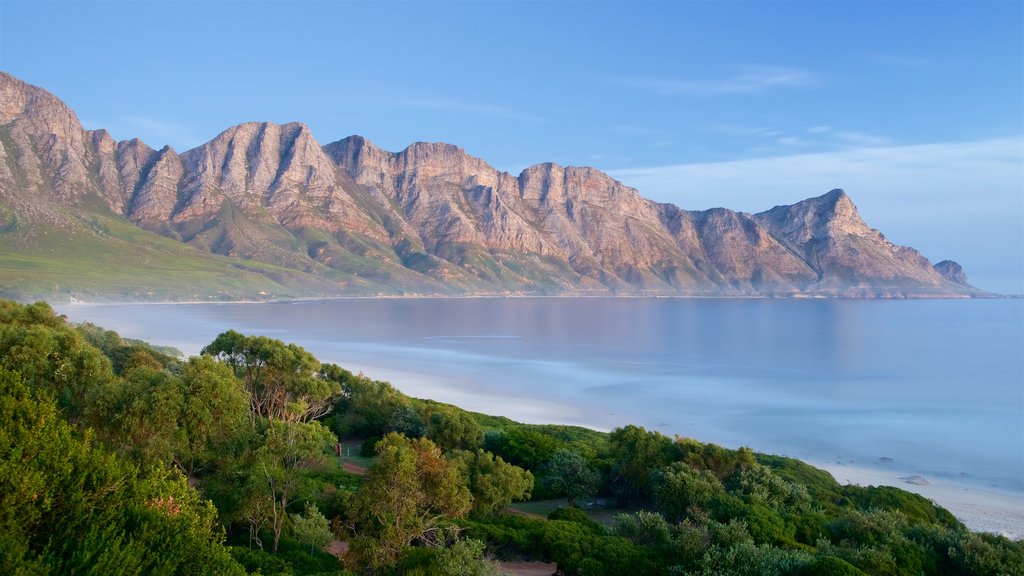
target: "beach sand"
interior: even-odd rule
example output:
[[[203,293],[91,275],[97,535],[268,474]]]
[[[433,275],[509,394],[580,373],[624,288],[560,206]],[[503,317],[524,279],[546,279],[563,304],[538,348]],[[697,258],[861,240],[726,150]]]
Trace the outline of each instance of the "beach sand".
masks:
[[[939,478],[910,475],[898,470],[887,470],[842,464],[810,461],[810,464],[828,471],[839,483],[863,486],[892,486],[922,495],[948,510],[971,531],[999,534],[1015,540],[1024,540],[1024,495]]]

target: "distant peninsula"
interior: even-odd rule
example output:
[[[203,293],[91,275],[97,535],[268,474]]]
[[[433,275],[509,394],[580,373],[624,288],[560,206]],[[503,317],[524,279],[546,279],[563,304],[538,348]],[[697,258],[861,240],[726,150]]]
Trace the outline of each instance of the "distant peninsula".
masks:
[[[895,245],[862,221],[850,197],[841,190],[753,215],[719,208],[695,212],[652,201],[595,168],[533,165],[517,176],[496,169],[453,144],[415,143],[399,153],[386,152],[359,135],[321,146],[305,124],[246,123],[228,129],[206,144],[180,154],[168,146],[156,151],[138,139],[117,142],[104,130],[85,130],[73,110],[48,92],[0,71],[0,296],[19,298],[73,298],[87,300],[230,300],[352,296],[603,295],[699,297],[836,297],[873,298],[989,297],[971,285],[959,264],[947,260],[934,265],[914,249]]]

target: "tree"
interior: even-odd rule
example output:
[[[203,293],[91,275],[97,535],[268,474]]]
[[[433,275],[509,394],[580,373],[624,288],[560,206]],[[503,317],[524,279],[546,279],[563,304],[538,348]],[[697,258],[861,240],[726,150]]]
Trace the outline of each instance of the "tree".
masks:
[[[540,483],[551,496],[567,496],[571,506],[575,506],[578,499],[596,494],[600,484],[600,477],[581,455],[576,452],[565,449],[560,449],[554,453],[549,461],[542,468]]]
[[[297,540],[310,546],[310,553],[314,550],[324,550],[334,537],[328,521],[320,512],[315,504],[307,503],[303,514],[291,514],[292,531]]]
[[[360,374],[346,381],[340,400],[336,403],[331,420],[331,426],[340,437],[353,436],[370,437],[384,434],[390,418],[396,411],[409,405],[409,399],[395,389],[387,382],[370,379]]]
[[[0,301],[0,366],[19,373],[25,385],[34,389],[46,390],[53,394],[59,408],[70,421],[77,423],[82,419],[89,394],[111,382],[114,377],[109,359],[93,346],[87,343],[81,334],[66,325],[64,317],[56,315],[50,306],[43,302],[23,306],[9,301]]]
[[[663,545],[668,543],[670,539],[670,529],[665,517],[658,513],[641,510],[632,514],[620,514],[615,517],[614,529],[615,533],[630,540],[635,544],[643,546],[658,545]]]
[[[198,566],[208,574],[245,574],[223,545],[223,533],[216,528],[216,509],[188,485],[184,477],[168,469],[153,468],[145,472],[124,459],[108,452],[88,433],[79,436],[58,413],[55,403],[46,393],[28,390],[18,375],[0,368],[0,564],[8,574],[60,573],[65,574],[194,574]]]
[[[676,522],[706,511],[708,505],[712,498],[725,492],[724,488],[712,472],[705,470],[697,470],[688,464],[681,462],[677,462],[658,470],[652,475],[653,499],[658,508],[669,521]]]
[[[466,412],[458,409],[444,409],[431,414],[426,433],[427,437],[440,447],[444,451],[457,449],[472,450],[482,446],[484,438],[483,428]]]
[[[534,482],[533,476],[530,472],[506,462],[503,459],[481,449],[473,451],[455,451],[449,456],[460,472],[473,497],[473,511],[482,514],[494,514],[508,506],[512,501],[529,499]]]
[[[649,432],[642,427],[629,425],[612,431],[609,437],[616,466],[614,473],[617,487],[623,496],[633,499],[645,500],[650,497],[651,471],[662,467],[671,462],[674,449],[672,440],[656,431]]]
[[[327,429],[317,422],[306,423],[277,421],[271,420],[263,434],[263,443],[253,455],[250,472],[250,498],[257,500],[245,506],[251,523],[269,522],[273,537],[272,552],[277,552],[289,505],[307,488],[308,473],[324,463],[329,449],[336,441],[336,437]],[[252,512],[257,511],[269,512],[269,518],[260,518]]]
[[[396,410],[390,417],[386,426],[386,432],[396,432],[404,435],[410,438],[416,438],[424,436],[427,432],[427,426],[418,410],[411,406],[404,406]]]
[[[363,560],[371,569],[394,565],[402,550],[417,540],[427,543],[439,544],[444,541],[443,517],[460,518],[467,514],[472,504],[472,496],[460,480],[457,470],[443,456],[439,448],[430,440],[422,438],[411,440],[395,433],[389,433],[378,443],[376,460],[369,468],[362,484],[353,499],[351,515],[355,522],[356,537],[353,542],[351,557]]]
[[[193,475],[205,469],[214,461],[225,456],[227,446],[236,441],[249,429],[247,416],[248,406],[244,390],[229,368],[204,356],[190,358],[184,367],[180,382],[183,399],[182,409],[179,418],[180,433],[176,436],[175,461],[186,474]]]
[[[463,539],[443,548],[439,549],[430,573],[439,576],[497,576],[501,574],[499,565],[485,556],[485,546],[482,541],[471,539]]]
[[[530,470],[537,470],[550,459],[559,446],[556,440],[538,431],[526,426],[517,426],[506,430],[495,439],[493,448],[489,447],[495,454],[499,454],[509,462]]]
[[[146,466],[170,464],[174,457],[175,439],[179,430],[178,425],[184,402],[180,380],[160,369],[145,364],[125,370],[121,377],[94,392],[86,414],[88,422],[98,430],[108,445],[140,464]]]
[[[330,411],[333,399],[342,392],[341,384],[323,372],[320,364],[313,355],[298,346],[262,336],[246,336],[232,330],[220,334],[210,345],[203,348],[202,354],[216,357],[230,366],[243,381],[248,394],[252,414],[278,420],[308,422],[325,415]]]

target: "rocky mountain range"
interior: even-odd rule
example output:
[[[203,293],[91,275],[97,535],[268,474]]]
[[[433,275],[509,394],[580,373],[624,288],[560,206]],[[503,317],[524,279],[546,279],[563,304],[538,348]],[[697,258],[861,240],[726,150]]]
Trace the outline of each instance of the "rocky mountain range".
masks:
[[[104,130],[85,130],[72,110],[49,92],[0,72],[0,291],[21,297],[64,293],[83,298],[233,298],[356,295],[560,294],[897,297],[981,296],[954,261],[933,265],[914,249],[895,245],[863,222],[850,198],[841,190],[753,215],[719,208],[694,212],[652,201],[596,169],[540,163],[512,176],[450,144],[418,143],[393,154],[356,135],[322,146],[304,124],[249,123],[233,126],[202,146],[180,153],[167,146],[157,151],[137,139],[117,142]]]

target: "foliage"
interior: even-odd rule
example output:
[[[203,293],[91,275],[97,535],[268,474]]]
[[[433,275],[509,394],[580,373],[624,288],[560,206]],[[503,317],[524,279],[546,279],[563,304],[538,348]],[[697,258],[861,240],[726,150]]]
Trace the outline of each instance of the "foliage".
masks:
[[[640,501],[649,499],[651,495],[651,471],[664,467],[670,463],[674,454],[674,446],[672,440],[657,432],[649,432],[642,427],[630,425],[613,430],[610,434],[611,451],[616,464],[613,474],[616,488],[619,495],[629,500]]]
[[[340,438],[381,436],[387,432],[388,423],[395,412],[410,405],[410,400],[391,386],[388,382],[370,379],[361,374],[353,376],[349,372],[342,385],[342,393],[335,405],[330,418],[330,426]]]
[[[475,450],[483,445],[484,435],[483,429],[469,413],[453,407],[445,407],[432,403],[428,403],[426,409],[429,413],[426,436],[444,451],[457,450]]]
[[[9,301],[0,301],[0,367],[19,373],[25,385],[34,389],[45,390],[52,394],[65,417],[75,423],[82,418],[90,394],[108,384],[113,378],[111,363],[100,351],[87,343],[81,334],[66,325],[62,316],[57,316],[48,304],[41,302],[23,306]]]
[[[399,573],[410,576],[497,576],[501,573],[499,564],[485,556],[485,543],[472,539],[460,539],[443,547],[435,548],[422,548],[408,549],[403,553],[399,567]]]
[[[714,498],[724,494],[724,488],[712,472],[705,470],[698,470],[683,462],[677,462],[658,470],[652,475],[653,499],[659,511],[663,513],[668,520],[675,522],[691,517],[701,518],[706,516]]]
[[[310,546],[310,551],[317,550],[322,550],[328,546],[334,537],[331,531],[329,522],[320,512],[315,504],[307,503],[304,514],[291,514],[292,528],[292,533],[297,540]]]
[[[249,396],[251,412],[256,416],[278,420],[307,422],[325,415],[330,411],[333,399],[342,393],[342,384],[330,377],[334,374],[322,372],[320,362],[311,354],[295,344],[286,344],[281,341],[262,336],[246,336],[232,330],[221,334],[209,345],[202,349],[202,354],[216,357],[232,368],[237,376],[242,379]]]
[[[643,546],[658,546],[667,544],[671,538],[669,525],[664,516],[656,512],[640,511],[633,514],[622,514],[616,517],[614,529],[615,534],[625,537],[635,544]]]
[[[537,470],[550,459],[558,447],[558,442],[554,439],[531,427],[523,426],[517,426],[509,429],[498,435],[492,437],[489,441],[487,449],[503,457],[506,461],[530,470]]]
[[[600,524],[589,518],[583,510],[574,506],[566,506],[554,510],[546,517],[550,520],[561,520],[579,523],[586,527],[591,531],[599,534],[604,533],[604,529]]]
[[[557,562],[560,574],[741,574],[1024,575],[1024,543],[967,531],[949,513],[921,497],[895,488],[841,486],[827,473],[796,460],[725,448],[628,426],[607,434],[569,426],[521,425],[504,418],[470,414],[450,405],[408,398],[387,384],[318,361],[299,347],[227,331],[202,356],[185,360],[94,326],[71,327],[46,304],[21,305],[0,301],[0,571],[7,573],[241,573],[238,563],[266,574],[338,573],[337,559],[317,550],[333,533],[351,535],[349,567],[362,573],[490,573],[494,566],[484,552]],[[612,533],[593,519],[610,519],[611,510],[557,509],[545,520],[499,514],[512,499],[530,497],[533,477],[537,473],[536,494],[618,496],[632,504],[631,513],[616,516]],[[334,430],[368,439],[366,445],[381,450],[364,478],[349,475],[327,454],[336,437],[314,417],[319,413]],[[225,548],[219,518],[242,547]],[[263,539],[273,539],[273,554],[262,549]]]
[[[409,439],[395,433],[389,433],[377,444],[378,458],[370,468],[352,503],[352,518],[355,524],[355,537],[350,552],[350,559],[364,562],[371,567],[377,568],[394,565],[403,549],[418,540],[427,543],[444,542],[444,518],[462,518],[469,512],[472,500],[469,490],[459,482],[458,470],[443,457],[439,448],[427,438]]]
[[[142,573],[190,574],[199,566],[210,574],[243,574],[243,570],[232,560],[223,545],[223,534],[215,527],[216,509],[189,487],[181,476],[157,469],[145,472],[98,446],[90,435],[78,438],[45,393],[30,391],[17,375],[0,368],[0,563],[7,573],[137,574]]]
[[[323,464],[329,447],[336,439],[332,433],[317,422],[308,423],[281,421],[270,421],[263,435],[263,443],[252,456],[248,487],[248,502],[245,509],[249,512],[249,520],[254,529],[269,521],[273,536],[273,552],[278,550],[280,538],[286,520],[289,505],[309,487],[308,474]]]
[[[600,485],[600,478],[597,473],[580,454],[566,449],[560,449],[554,453],[541,469],[541,484],[547,497],[554,497],[567,496],[570,505],[574,505],[580,499],[595,495]]]
[[[505,508],[513,501],[529,499],[534,482],[533,475],[528,471],[507,463],[502,458],[480,449],[473,451],[455,451],[448,456],[460,473],[473,498],[473,511],[482,514],[494,514]]]
[[[419,411],[415,408],[411,406],[405,406],[397,409],[393,412],[389,418],[385,428],[387,432],[396,432],[404,435],[410,438],[415,438],[422,437],[427,434],[427,425]]]
[[[123,338],[115,331],[107,330],[87,322],[76,326],[76,330],[84,337],[87,342],[97,348],[110,359],[114,372],[119,375],[132,363],[134,358],[141,354],[146,355],[162,368],[174,369],[183,354],[175,348],[154,346],[142,341]]]

